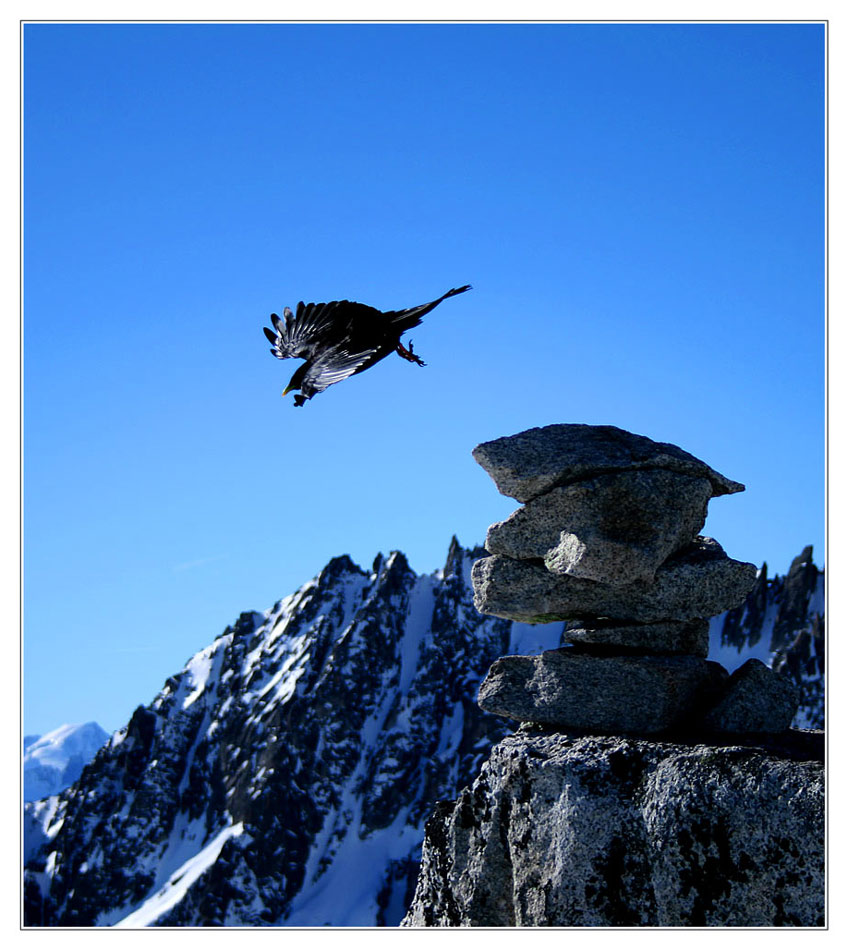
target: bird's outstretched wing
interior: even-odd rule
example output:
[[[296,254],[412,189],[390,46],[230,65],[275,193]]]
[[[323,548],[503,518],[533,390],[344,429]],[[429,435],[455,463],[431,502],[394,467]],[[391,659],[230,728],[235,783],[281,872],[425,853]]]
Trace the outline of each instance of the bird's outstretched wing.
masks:
[[[294,315],[286,308],[283,321],[277,314],[270,314],[275,331],[265,326],[263,331],[272,345],[271,351],[277,358],[284,359],[294,357],[309,360],[325,348],[335,349],[348,337],[352,321],[370,317],[376,320],[381,318],[381,312],[364,304],[344,300],[327,303],[312,303],[305,305],[301,300]]]
[[[367,365],[378,351],[376,348],[350,353],[340,346],[322,350],[308,365],[301,383],[301,391],[310,395],[321,392],[331,385],[341,381],[354,374]]]

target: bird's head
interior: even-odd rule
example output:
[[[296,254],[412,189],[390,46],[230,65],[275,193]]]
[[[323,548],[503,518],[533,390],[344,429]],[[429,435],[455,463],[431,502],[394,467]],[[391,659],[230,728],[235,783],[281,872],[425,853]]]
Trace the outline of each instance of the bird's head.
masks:
[[[290,392],[301,388],[308,364],[304,363],[296,370],[284,391],[281,396],[285,396]],[[302,406],[308,397],[300,394],[295,394],[294,399],[295,406]]]

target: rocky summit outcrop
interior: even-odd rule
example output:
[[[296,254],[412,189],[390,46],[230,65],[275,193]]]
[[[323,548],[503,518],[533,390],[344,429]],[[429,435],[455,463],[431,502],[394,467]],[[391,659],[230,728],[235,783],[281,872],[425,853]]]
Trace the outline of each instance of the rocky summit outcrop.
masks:
[[[487,534],[488,557],[476,561],[472,571],[476,607],[482,612],[527,623],[566,620],[562,647],[529,655],[504,655],[493,663],[477,694],[481,708],[522,724],[518,733],[498,743],[473,784],[436,810],[427,827],[421,873],[405,926],[822,926],[824,922],[823,744],[821,734],[789,729],[799,703],[798,683],[752,658],[733,672],[708,658],[710,618],[745,605],[758,577],[755,566],[730,559],[715,540],[699,536],[710,497],[744,490],[683,450],[608,426],[560,425],[533,430],[477,447],[473,454],[504,492],[526,504]],[[799,612],[809,602],[798,596]]]
[[[404,927],[494,927],[661,926],[816,927],[824,925],[824,874],[823,767],[812,741],[788,753],[757,747],[667,743],[619,737],[576,737],[525,728],[497,744],[476,780],[452,803],[441,803],[429,821],[416,893]]]

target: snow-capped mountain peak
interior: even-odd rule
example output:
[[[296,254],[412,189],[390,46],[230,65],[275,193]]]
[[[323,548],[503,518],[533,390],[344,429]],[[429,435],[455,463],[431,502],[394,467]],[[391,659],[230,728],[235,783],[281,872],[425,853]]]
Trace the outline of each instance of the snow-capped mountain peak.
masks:
[[[42,736],[27,736],[24,740],[23,773],[24,783],[24,801],[32,801],[57,794],[77,780],[85,766],[110,737],[95,721],[82,724],[65,724]]]

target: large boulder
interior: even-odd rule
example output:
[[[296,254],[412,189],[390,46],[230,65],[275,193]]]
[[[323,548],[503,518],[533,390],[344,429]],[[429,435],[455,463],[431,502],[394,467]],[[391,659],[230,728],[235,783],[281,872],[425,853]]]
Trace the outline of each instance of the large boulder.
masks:
[[[564,647],[532,656],[510,655],[499,658],[492,665],[479,690],[478,705],[484,710],[519,721],[546,724],[564,729],[609,734],[656,734],[691,724],[717,697],[728,674],[721,665],[693,656],[674,656],[592,655],[573,647]]]
[[[586,618],[603,618],[652,623],[663,621],[687,621],[714,616],[742,603],[756,581],[756,566],[730,559],[713,539],[699,538],[681,553],[658,568],[654,584],[609,585],[568,575],[555,575],[535,563],[497,555],[475,561],[472,571],[475,607],[482,613],[528,623],[539,623]]]
[[[594,426],[582,424],[555,424],[482,443],[472,451],[473,457],[494,480],[499,491],[522,502],[527,502],[559,486],[609,472],[646,469],[660,469],[707,478],[711,483],[714,496],[742,491],[745,485],[728,479],[694,456],[673,444],[657,442],[614,426]]]
[[[751,658],[736,670],[725,684],[723,694],[713,709],[708,712],[703,720],[705,726],[716,731],[728,733],[781,733],[790,727],[798,708],[800,697],[799,688],[791,678],[773,670],[756,658]]]
[[[495,746],[477,779],[452,803],[440,803],[428,824],[416,894],[402,925],[416,927],[822,927],[824,923],[824,786],[822,761],[736,745],[682,745],[616,737],[602,738],[520,732]]]

